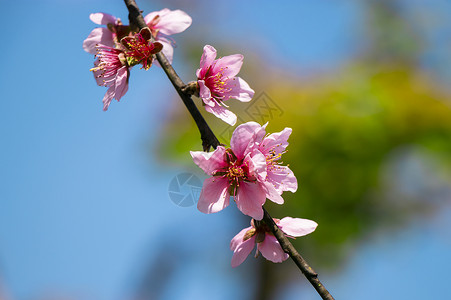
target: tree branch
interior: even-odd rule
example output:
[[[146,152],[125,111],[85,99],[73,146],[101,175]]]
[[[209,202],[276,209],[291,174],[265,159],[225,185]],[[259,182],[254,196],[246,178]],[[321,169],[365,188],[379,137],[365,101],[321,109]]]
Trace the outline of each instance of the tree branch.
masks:
[[[188,110],[189,111],[197,126],[201,136],[203,150],[208,152],[211,147],[215,149],[220,143],[199,111],[193,101],[190,94],[184,92],[183,89],[186,85],[180,78],[163,53],[159,51],[156,55],[158,61]],[[135,1],[133,0],[124,0],[125,3],[129,11],[129,20],[132,30],[137,31],[147,26],[141,13]]]
[[[179,95],[193,118],[200,132],[204,151],[208,151],[210,147],[216,148],[220,143],[195,105],[189,93],[185,92],[184,89],[186,86],[177,74],[163,53],[156,53],[157,59]],[[318,274],[313,270],[296,250],[276,224],[264,207],[264,216],[263,220],[270,228],[272,232],[279,242],[283,249],[293,260],[298,267],[323,299],[328,300],[335,300],[333,298],[318,278]],[[137,31],[147,26],[135,0],[124,0],[129,12],[129,17],[130,25]]]

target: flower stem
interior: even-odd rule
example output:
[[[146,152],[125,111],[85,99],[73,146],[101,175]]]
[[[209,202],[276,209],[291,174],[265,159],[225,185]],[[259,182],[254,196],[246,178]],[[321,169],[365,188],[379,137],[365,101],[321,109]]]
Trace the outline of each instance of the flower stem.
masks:
[[[189,93],[185,89],[186,86],[175,71],[163,53],[160,52],[156,54],[157,59],[185,105],[196,123],[201,135],[203,150],[208,151],[211,147],[215,148],[220,145],[219,141],[195,105]],[[264,214],[263,220],[270,228],[272,232],[279,242],[283,249],[293,260],[298,267],[313,286],[321,297],[326,300],[335,300],[332,296],[318,279],[318,274],[311,268],[294,247],[275,223],[264,207]],[[124,0],[129,12],[129,19],[132,30],[137,31],[147,26],[135,0]]]

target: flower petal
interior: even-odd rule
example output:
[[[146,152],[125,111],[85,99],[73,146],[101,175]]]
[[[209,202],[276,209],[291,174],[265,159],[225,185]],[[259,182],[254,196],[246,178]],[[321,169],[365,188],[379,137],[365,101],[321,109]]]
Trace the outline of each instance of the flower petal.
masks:
[[[115,98],[119,101],[122,97],[128,90],[128,80],[129,72],[127,67],[123,65],[118,71],[116,76],[115,91]]]
[[[225,100],[230,99],[234,99],[238,100],[242,102],[247,102],[251,101],[253,96],[254,96],[254,90],[250,88],[246,81],[239,77],[234,77],[236,78],[230,79],[228,80],[225,88],[229,90],[226,96]]]
[[[246,182],[242,181],[239,185],[235,199],[238,209],[244,214],[248,215],[257,220],[261,220],[263,217],[263,211],[262,207],[266,200],[266,195],[264,190],[260,184],[256,182]]]
[[[222,146],[218,146],[213,152],[193,151],[189,151],[192,157],[195,164],[199,166],[207,175],[213,175],[215,171],[223,167],[227,164],[224,160],[225,148]]]
[[[237,118],[237,116],[232,112],[226,108],[220,105],[215,101],[211,101],[210,104],[214,104],[214,106],[205,105],[205,109],[206,111],[213,114],[225,122],[232,126],[236,124]]]
[[[160,30],[160,32],[166,35],[170,35],[182,32],[188,28],[192,24],[192,20],[190,16],[181,10],[176,10],[172,11],[168,10],[163,10],[159,12],[160,17],[160,21],[156,24],[155,28]]]
[[[278,192],[270,182],[266,181],[264,183],[266,195],[267,198],[272,201],[278,204],[283,204],[284,202],[284,200]]]
[[[102,25],[107,25],[108,23],[115,24],[117,19],[116,17],[106,13],[91,13],[90,16],[91,21],[97,24]]]
[[[237,235],[232,238],[230,245],[230,250],[235,251],[237,247],[238,247],[243,243],[245,235],[246,235],[247,231],[251,230],[254,227],[250,226],[249,227],[242,229]]]
[[[166,57],[168,60],[170,64],[172,64],[173,58],[173,54],[174,50],[170,41],[165,38],[160,38],[156,40],[161,43],[163,46],[162,52]],[[159,65],[158,61],[156,59],[154,64]]]
[[[258,249],[266,259],[275,263],[280,263],[286,260],[289,256],[289,255],[284,252],[281,246],[275,237],[271,235],[267,234],[266,235],[264,241],[260,243],[257,244]]]
[[[238,159],[244,159],[246,149],[248,149],[249,144],[254,142],[256,137],[259,136],[255,133],[261,132],[262,126],[255,122],[247,122],[236,127],[232,135],[230,143],[231,148]]]
[[[205,81],[203,80],[198,80],[199,90],[199,95],[205,104],[211,106],[215,106],[216,102],[216,101],[213,100],[211,96],[211,92],[209,88],[205,85]]]
[[[238,266],[242,263],[244,262],[247,257],[251,252],[255,246],[255,236],[243,242],[243,238],[247,231],[253,227],[249,227],[244,229],[233,238],[231,242],[231,250],[234,252],[232,257],[231,266],[234,268]]]
[[[169,12],[170,10],[167,8],[165,8],[159,11],[152,12],[146,15],[144,18],[145,23],[152,29],[156,27],[150,27],[151,23],[150,25],[151,22],[157,15],[161,17],[162,14],[165,14]]]
[[[219,58],[213,68],[212,72],[215,74],[221,71],[223,76],[226,77],[232,78],[236,76],[239,72],[243,63],[243,59],[244,59],[243,55],[239,54],[233,54],[235,55],[231,55]]]
[[[280,195],[284,191],[296,192],[298,187],[297,179],[292,171],[289,167],[285,166],[276,165],[271,168],[268,168],[267,179],[268,182],[272,183],[275,188]]]
[[[247,154],[244,159],[243,162],[248,168],[248,177],[251,178],[256,179],[262,182],[266,180],[267,173],[266,171],[267,167],[266,160],[265,156],[259,151],[256,148],[255,150]]]
[[[228,180],[226,178],[218,177],[210,177],[205,180],[202,188],[197,207],[202,212],[208,214],[218,212],[220,211],[229,205],[229,200],[230,198],[228,190],[229,186]]]
[[[83,42],[83,49],[87,52],[95,55],[97,53],[96,49],[96,45],[98,44],[102,44],[110,47],[114,47],[113,35],[111,31],[110,31],[106,28],[95,28]]]
[[[296,237],[304,236],[311,233],[312,232],[317,228],[318,224],[312,220],[297,218],[286,217],[282,219],[281,219],[277,224],[282,231],[286,234],[291,236]]]
[[[279,154],[283,153],[289,144],[288,139],[292,132],[292,128],[286,128],[280,132],[276,133],[273,133],[268,136],[264,138],[263,142],[261,143],[260,150],[265,154],[269,153],[269,152],[274,150],[275,154]]]
[[[205,45],[203,49],[203,53],[200,62],[200,68],[196,72],[197,77],[200,79],[204,79],[205,76],[208,69],[213,63],[216,57],[217,53],[216,49],[212,46],[208,45]]]
[[[107,111],[110,104],[115,95],[115,91],[114,86],[110,86],[104,96],[103,101],[104,106],[103,109],[105,111]]]

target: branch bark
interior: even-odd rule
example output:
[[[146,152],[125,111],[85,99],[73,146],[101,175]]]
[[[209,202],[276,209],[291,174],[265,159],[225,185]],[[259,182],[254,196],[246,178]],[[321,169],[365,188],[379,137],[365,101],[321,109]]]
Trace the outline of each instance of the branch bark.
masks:
[[[156,54],[157,59],[196,123],[201,135],[202,143],[204,151],[208,151],[212,146],[215,150],[220,143],[203,117],[195,105],[190,94],[184,91],[185,85],[162,52]],[[279,242],[283,249],[292,259],[304,275],[313,286],[321,297],[326,300],[335,300],[318,278],[318,274],[310,267],[275,223],[264,207],[264,213],[263,220],[270,228],[272,232]],[[129,18],[130,24],[133,30],[138,31],[147,26],[135,0],[124,0],[129,12]]]

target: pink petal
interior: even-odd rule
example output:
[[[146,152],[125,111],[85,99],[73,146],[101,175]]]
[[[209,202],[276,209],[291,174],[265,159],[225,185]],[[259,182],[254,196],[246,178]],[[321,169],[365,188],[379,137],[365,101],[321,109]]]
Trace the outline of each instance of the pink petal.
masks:
[[[163,51],[163,53],[171,64],[172,64],[173,58],[173,54],[174,50],[170,41],[169,41],[165,38],[159,38],[157,41],[161,43],[163,46],[162,53]],[[159,65],[159,64],[157,60],[155,60],[155,64]]]
[[[149,24],[157,15],[161,17],[161,16],[166,14],[171,11],[169,10],[171,9],[165,8],[159,11],[152,12],[148,14],[144,17],[144,20],[147,25],[149,25]],[[153,28],[151,27],[149,26],[149,28]],[[152,27],[155,28],[157,27]]]
[[[239,72],[243,63],[243,59],[244,59],[243,55],[239,54],[233,54],[235,55],[231,55],[219,58],[213,68],[212,72],[215,73],[222,71],[223,76],[226,77],[232,78],[236,76]]]
[[[267,170],[266,172],[267,167],[266,160],[265,156],[259,151],[256,149],[250,153],[247,154],[244,159],[243,162],[248,168],[248,173],[249,171],[248,177],[250,178],[257,179],[262,182],[265,181],[267,174]]]
[[[114,47],[113,35],[111,31],[110,31],[106,28],[95,28],[84,41],[83,44],[83,49],[87,52],[92,54],[96,54],[97,53],[96,49],[96,45],[98,44],[102,44],[107,46]]]
[[[278,154],[283,153],[289,144],[288,141],[287,141],[292,132],[292,128],[286,128],[280,132],[271,134],[264,139],[259,149],[263,152],[261,153],[267,154],[270,150],[274,150],[276,154]]]
[[[238,246],[243,243],[243,240],[245,235],[247,231],[253,228],[254,227],[250,226],[241,230],[237,235],[232,238],[230,245],[230,250],[235,251]]]
[[[273,184],[275,188],[280,195],[284,191],[289,191],[293,192],[293,193],[297,191],[298,185],[297,180],[294,174],[289,167],[285,166],[281,166],[277,165],[272,168],[268,168],[267,181]]]
[[[248,149],[249,144],[254,142],[256,137],[257,137],[256,133],[261,132],[262,126],[255,122],[247,122],[236,127],[232,135],[230,143],[231,148],[236,156],[240,159],[244,159],[246,149]]]
[[[105,94],[104,98],[103,99],[103,103],[104,105],[103,110],[106,111],[107,111],[110,104],[115,95],[115,91],[114,86],[110,86]]]
[[[127,67],[125,66],[124,66],[118,70],[116,77],[116,81],[115,88],[116,88],[115,93],[115,98],[119,101],[122,97],[128,90],[128,78],[129,72]]]
[[[213,63],[216,57],[217,53],[216,49],[213,47],[209,45],[205,45],[203,49],[203,53],[200,62],[200,69],[196,70],[196,74],[199,79],[203,79],[208,69]]]
[[[228,164],[224,160],[225,148],[222,146],[218,146],[213,152],[193,151],[189,151],[192,157],[195,164],[199,166],[207,175],[213,175],[216,170],[223,168]]]
[[[255,149],[259,151],[258,147],[260,143],[263,139],[266,134],[266,127],[268,123],[265,124],[259,128],[257,128],[254,132],[253,136],[245,151],[245,153],[251,152],[255,150]]]
[[[257,244],[258,249],[266,259],[275,263],[280,263],[286,260],[289,256],[289,255],[285,253],[277,240],[274,236],[267,234],[266,235],[264,241],[260,243]]]
[[[105,13],[91,13],[90,16],[91,21],[97,24],[102,25],[107,25],[108,23],[115,24],[117,19],[117,18],[109,14]]]
[[[205,109],[206,111],[213,114],[225,122],[232,126],[236,124],[237,118],[237,116],[232,112],[224,107],[220,105],[215,101],[213,102],[209,102],[210,104],[214,104],[214,106],[205,105]]]
[[[254,90],[250,88],[246,81],[239,77],[234,77],[236,78],[230,79],[227,81],[226,88],[231,90],[227,93],[227,99],[236,99],[242,102],[247,102],[251,101],[253,96],[254,96]]]
[[[156,24],[155,28],[160,29],[160,32],[166,35],[170,35],[182,32],[188,28],[191,25],[192,21],[191,17],[183,11],[179,10],[170,11],[169,9],[164,11],[160,11],[160,21]]]
[[[229,186],[228,180],[226,178],[218,177],[214,176],[206,179],[203,184],[197,207],[202,212],[208,214],[218,212],[220,211],[229,205],[229,200],[230,198],[228,190]]]
[[[164,8],[163,10],[152,12],[146,15],[144,18],[145,23],[147,24],[149,28],[153,29],[150,25],[149,23],[158,15],[160,15],[160,17],[162,13],[165,13],[170,10],[168,8]]]
[[[278,204],[283,204],[284,202],[284,200],[278,192],[270,182],[266,181],[264,183],[266,195],[267,198],[272,201]]]
[[[234,269],[236,267],[243,263],[247,257],[251,252],[255,246],[255,236],[245,241],[243,241],[244,236],[247,231],[253,227],[249,227],[242,230],[232,239],[230,248],[234,252],[232,258],[231,264]]]
[[[304,236],[313,232],[317,228],[318,224],[312,220],[297,218],[286,217],[282,219],[277,223],[277,224],[282,231],[286,234],[291,236],[296,237]]]
[[[259,183],[255,182],[246,182],[242,181],[239,185],[235,199],[238,209],[244,214],[248,215],[257,220],[261,220],[263,217],[263,211],[262,207],[266,200],[266,196],[264,190]]]
[[[203,80],[198,80],[199,90],[199,95],[205,104],[209,106],[214,106],[217,104],[216,101],[213,100],[211,96],[211,92],[209,88],[205,85],[205,81]]]

